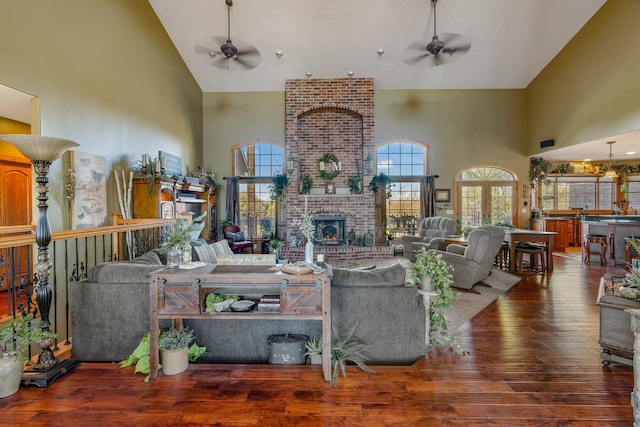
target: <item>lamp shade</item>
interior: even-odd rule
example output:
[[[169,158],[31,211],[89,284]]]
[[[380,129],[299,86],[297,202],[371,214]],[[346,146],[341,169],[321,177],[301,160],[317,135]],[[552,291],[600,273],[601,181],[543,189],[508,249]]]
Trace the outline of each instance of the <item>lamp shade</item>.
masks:
[[[52,162],[60,157],[66,151],[71,148],[79,146],[79,144],[71,140],[55,137],[21,134],[7,134],[0,135],[0,139],[10,143],[16,147],[23,155],[33,161],[34,160],[48,161]]]

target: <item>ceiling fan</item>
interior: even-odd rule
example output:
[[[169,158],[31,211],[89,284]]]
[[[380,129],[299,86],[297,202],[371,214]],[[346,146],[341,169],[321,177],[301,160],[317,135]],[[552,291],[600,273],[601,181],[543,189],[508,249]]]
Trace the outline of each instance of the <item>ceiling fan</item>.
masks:
[[[233,0],[224,0],[227,7],[227,37],[213,36],[204,39],[195,46],[195,52],[207,63],[215,67],[223,69],[229,69],[230,64],[237,64],[243,69],[248,70],[256,67],[260,60],[260,53],[257,48],[249,44],[240,42],[236,39],[236,44],[232,43],[230,24],[230,11],[233,4]]]
[[[419,55],[405,60],[408,65],[414,65],[428,57],[431,61],[430,65],[436,65],[445,64],[465,54],[470,49],[471,44],[468,38],[462,35],[454,33],[442,33],[438,37],[436,23],[436,10],[437,0],[431,0],[433,7],[433,21],[434,31],[432,39],[425,47],[424,41],[417,41],[410,44],[406,49],[412,51],[418,51],[423,52]]]

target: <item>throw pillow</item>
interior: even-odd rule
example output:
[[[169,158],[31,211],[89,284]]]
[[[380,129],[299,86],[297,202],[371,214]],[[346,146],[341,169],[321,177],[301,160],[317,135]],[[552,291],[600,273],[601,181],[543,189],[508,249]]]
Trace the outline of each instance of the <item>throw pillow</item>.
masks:
[[[154,265],[162,265],[161,260],[156,252],[150,251],[128,262],[133,264]]]
[[[233,252],[229,246],[229,242],[225,239],[210,244],[210,245],[213,249],[216,256],[217,257],[224,255],[229,255],[233,254]]]
[[[216,255],[214,249],[210,245],[206,244],[207,245],[199,245],[193,246],[193,250],[197,257],[197,261],[209,263],[216,263]]]
[[[244,241],[246,240],[243,232],[231,233],[233,232],[227,232],[227,237],[231,239],[234,242],[239,242]]]

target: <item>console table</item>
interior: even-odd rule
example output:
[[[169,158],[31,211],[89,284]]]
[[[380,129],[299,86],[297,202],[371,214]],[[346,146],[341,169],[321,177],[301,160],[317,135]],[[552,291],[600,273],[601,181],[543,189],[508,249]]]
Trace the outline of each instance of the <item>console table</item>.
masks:
[[[208,264],[194,269],[164,268],[150,274],[150,378],[157,379],[159,360],[158,340],[159,330],[158,319],[209,319],[213,321],[221,319],[252,319],[257,321],[280,320],[322,320],[322,340],[323,344],[322,363],[324,381],[331,381],[331,309],[330,302],[331,269],[329,265],[323,274],[290,275],[277,271],[271,271],[269,266],[253,266],[249,265],[237,266]],[[212,315],[206,312],[206,298],[209,293],[244,295],[280,295],[280,312],[220,312]]]

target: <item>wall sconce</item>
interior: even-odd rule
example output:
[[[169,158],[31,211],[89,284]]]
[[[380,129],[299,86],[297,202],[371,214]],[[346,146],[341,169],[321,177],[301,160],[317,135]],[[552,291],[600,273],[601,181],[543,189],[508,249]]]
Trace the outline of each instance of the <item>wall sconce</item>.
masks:
[[[286,169],[289,174],[292,174],[294,170],[295,164],[293,157],[288,157],[286,163]]]
[[[371,154],[370,152],[365,160],[365,169],[367,173],[368,174],[372,174],[374,169],[374,160]]]

